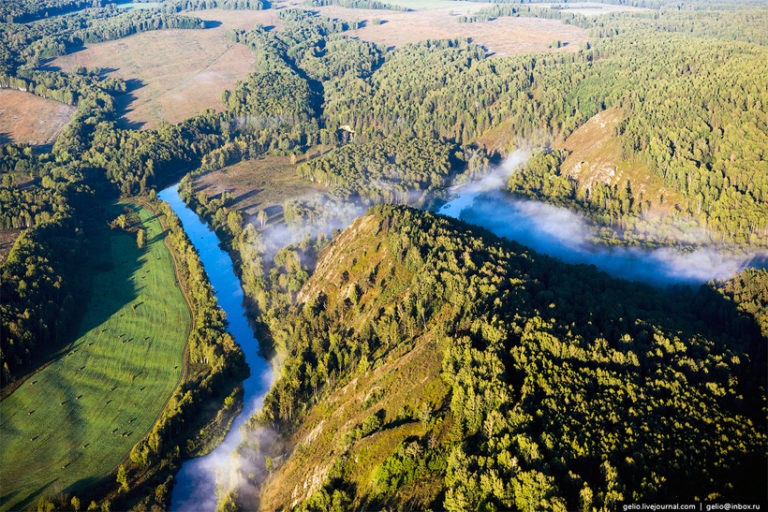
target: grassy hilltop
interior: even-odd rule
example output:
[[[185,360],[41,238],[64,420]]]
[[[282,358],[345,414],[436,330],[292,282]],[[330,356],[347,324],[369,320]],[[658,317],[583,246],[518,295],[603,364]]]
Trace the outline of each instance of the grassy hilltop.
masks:
[[[754,318],[714,289],[665,291],[614,279],[589,267],[564,265],[456,221],[403,207],[375,207],[334,240],[321,256],[314,273],[298,294],[298,304],[271,324],[277,346],[288,347],[289,356],[273,389],[266,399],[262,421],[289,435],[287,446],[269,453],[272,472],[263,490],[260,506],[264,511],[296,506],[300,510],[354,509],[541,510],[611,509],[621,500],[761,498],[765,475],[765,425],[760,387],[764,381],[765,341]],[[763,293],[768,274],[764,271],[747,277]]]

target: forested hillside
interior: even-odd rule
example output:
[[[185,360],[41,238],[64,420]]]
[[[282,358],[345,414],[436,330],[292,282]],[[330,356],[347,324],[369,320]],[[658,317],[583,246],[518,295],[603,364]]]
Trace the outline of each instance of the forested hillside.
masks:
[[[766,355],[768,271],[751,267],[724,283],[662,290],[612,279],[588,266],[568,266],[453,220],[400,206],[377,205],[331,241],[333,230],[372,204],[403,203],[426,208],[450,197],[452,184],[472,182],[521,148],[532,155],[506,182],[505,193],[579,210],[611,243],[678,246],[690,240],[665,235],[667,225],[680,226],[706,247],[751,252],[768,246],[768,11],[763,0],[732,4],[713,0],[609,0],[612,8],[543,2],[467,6],[463,3],[362,0],[170,0],[129,5],[105,0],[0,1],[0,87],[66,104],[74,113],[51,146],[14,144],[0,131],[0,242],[10,247],[0,266],[0,384],[6,397],[71,342],[87,307],[93,275],[110,272],[109,261],[95,269],[83,264],[109,225],[126,224],[106,214],[118,198],[148,207],[161,217],[178,282],[193,313],[182,375],[161,414],[113,472],[52,497],[47,478],[35,486],[40,496],[0,496],[0,510],[13,499],[44,510],[84,510],[75,492],[98,508],[164,509],[180,460],[207,451],[239,408],[236,386],[246,371],[192,244],[171,212],[155,200],[159,190],[181,180],[180,195],[211,223],[231,253],[265,354],[278,356],[280,375],[251,428],[278,434],[279,443],[246,443],[239,452],[255,471],[242,475],[252,486],[222,491],[221,508],[316,509],[572,510],[612,509],[625,500],[764,500],[766,475]],[[202,34],[222,23],[221,48],[237,47],[254,62],[215,107],[173,124],[164,121],[145,130],[126,128],[124,115],[142,81],[95,67],[54,68],[51,59],[101,43],[169,29]],[[500,19],[521,18],[535,40],[537,22],[580,38],[539,42],[501,55],[469,38],[432,38],[431,9],[443,9],[444,19],[493,31]],[[613,151],[600,176],[571,173],[579,152],[567,143],[570,136],[610,111],[615,121],[603,134]],[[415,43],[383,44],[362,29],[387,26],[393,16],[415,28]],[[125,303],[125,323],[149,313]],[[221,179],[235,164],[239,170],[237,189]],[[274,189],[276,198],[249,204],[255,195]],[[138,259],[147,234],[135,227]],[[36,408],[14,411],[34,424]],[[19,431],[15,447],[34,439]]]
[[[768,58],[764,45],[709,40],[687,35],[660,35],[652,30],[628,28],[622,35],[598,40],[593,46],[574,55],[487,59],[478,47],[463,42],[426,44],[397,50],[368,81],[347,81],[326,89],[326,123],[350,124],[360,138],[389,136],[445,139],[468,145],[499,137],[491,134],[500,128],[511,137],[502,143],[509,147],[562,139],[598,112],[616,106],[628,114],[617,131],[625,157],[640,159],[671,188],[686,198],[680,208],[703,224],[738,242],[766,243],[765,161],[761,156],[766,145],[765,88],[758,85],[766,82],[765,67],[756,64]],[[555,201],[562,199],[531,185],[529,190],[513,187],[513,191]],[[556,165],[541,169],[541,177],[548,181],[559,172]],[[643,197],[640,201],[658,202],[660,197]],[[608,224],[619,219],[620,215],[608,215]],[[621,199],[611,192],[611,199]]]
[[[288,448],[268,454],[272,473],[263,490],[261,508],[297,507],[301,510],[369,508],[472,510],[613,509],[619,501],[760,499],[765,476],[765,338],[759,334],[766,320],[749,305],[768,290],[768,273],[751,271],[724,287],[726,300],[713,289],[663,291],[610,278],[590,268],[564,265],[456,221],[402,207],[377,207],[355,222],[322,253],[315,272],[299,293],[297,304],[277,314],[269,324],[276,343],[289,353],[256,427],[266,424],[289,436]],[[731,321],[721,324],[709,311],[722,311]]]

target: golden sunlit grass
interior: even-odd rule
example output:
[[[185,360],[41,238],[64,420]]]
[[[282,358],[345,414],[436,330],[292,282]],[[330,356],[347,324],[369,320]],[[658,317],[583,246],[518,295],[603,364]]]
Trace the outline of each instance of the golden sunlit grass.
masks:
[[[484,47],[490,52],[497,56],[553,51],[576,51],[580,44],[587,41],[587,34],[584,29],[555,20],[521,17],[502,17],[492,21],[473,23],[459,23],[460,16],[487,6],[487,4],[469,4],[462,2],[434,2],[428,8],[406,12],[375,10],[349,9],[335,6],[319,8],[320,13],[330,17],[351,20],[367,20],[365,27],[346,33],[361,39],[378,43],[388,47],[396,47],[429,39],[443,39],[468,38]],[[559,49],[549,48],[555,39],[567,44]],[[371,21],[380,19],[384,23],[376,24]]]
[[[623,113],[618,109],[608,109],[594,116],[571,134],[563,144],[563,148],[571,152],[567,159],[563,162],[562,171],[578,180],[580,188],[586,188],[597,182],[620,186],[626,185],[627,179],[631,181],[633,192],[638,196],[641,192],[646,199],[651,201],[651,212],[662,213],[668,211],[681,199],[678,193],[665,187],[661,178],[651,173],[645,165],[637,160],[623,158],[619,139],[615,132],[616,127],[623,117]],[[659,198],[664,198],[660,203]]]
[[[191,13],[196,17],[221,23],[217,27],[198,30],[167,30],[147,32],[113,41],[90,45],[80,51],[54,59],[49,65],[69,72],[80,66],[106,69],[108,74],[130,81],[131,92],[119,100],[125,110],[124,119],[128,125],[147,129],[157,127],[162,120],[174,123],[184,120],[208,108],[222,110],[224,106],[221,97],[224,90],[233,88],[237,81],[256,70],[254,55],[246,46],[234,43],[225,37],[227,30],[236,28],[247,29],[258,24],[269,24],[277,21],[276,13],[268,11],[233,11],[214,10]]]
[[[75,109],[71,106],[55,101],[45,99],[26,92],[5,89],[0,91],[0,143],[11,143],[37,145],[46,145],[54,142],[56,137],[70,118]]]
[[[243,161],[214,172],[207,173],[195,179],[194,186],[195,192],[204,191],[208,198],[218,196],[224,192],[232,194],[235,200],[233,207],[242,212],[245,217],[254,216],[261,210],[267,210],[271,223],[282,219],[282,206],[285,201],[310,194],[319,194],[319,189],[299,178],[289,157],[266,155],[256,159]]]

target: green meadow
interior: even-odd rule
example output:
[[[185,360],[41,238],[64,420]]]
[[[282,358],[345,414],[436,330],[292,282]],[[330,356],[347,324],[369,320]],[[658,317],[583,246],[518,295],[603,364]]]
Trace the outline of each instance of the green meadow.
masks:
[[[182,375],[184,350],[191,322],[189,308],[177,284],[172,256],[164,244],[164,232],[159,219],[150,211],[137,206],[120,204],[114,213],[127,206],[134,211],[133,219],[142,223],[147,235],[144,249],[137,248],[135,233],[104,229],[100,245],[103,249],[83,263],[94,266],[91,298],[76,339],[58,358],[32,375],[15,391],[0,403],[0,511],[33,506],[39,495],[62,493],[75,494],[87,485],[107,476],[126,458],[132,446],[146,434],[158,416]]]

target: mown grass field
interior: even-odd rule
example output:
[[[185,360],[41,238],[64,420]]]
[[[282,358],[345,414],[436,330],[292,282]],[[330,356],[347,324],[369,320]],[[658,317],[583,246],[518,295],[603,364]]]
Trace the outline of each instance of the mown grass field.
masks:
[[[137,249],[135,234],[104,229],[102,246],[110,248],[83,263],[95,267],[92,295],[76,340],[60,357],[31,376],[14,392],[0,403],[0,508],[4,511],[33,506],[39,496],[61,492],[76,494],[79,489],[110,474],[128,454],[133,445],[147,433],[181,377],[185,346],[190,326],[190,313],[186,302],[175,281],[175,271],[171,256],[165,245],[162,225],[151,211],[130,205],[140,218],[147,232],[147,244],[144,250]]]

